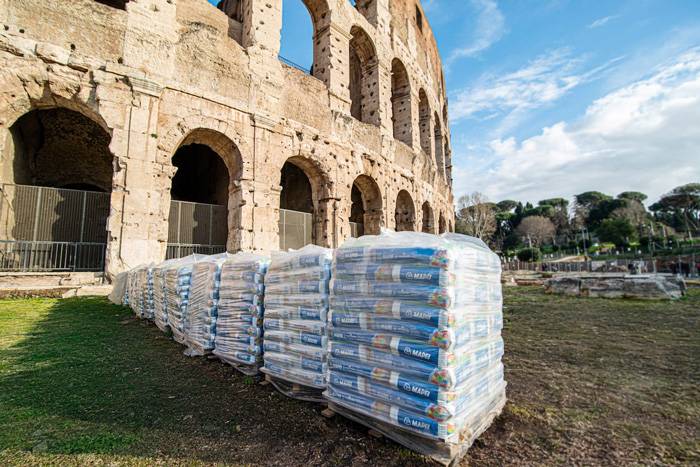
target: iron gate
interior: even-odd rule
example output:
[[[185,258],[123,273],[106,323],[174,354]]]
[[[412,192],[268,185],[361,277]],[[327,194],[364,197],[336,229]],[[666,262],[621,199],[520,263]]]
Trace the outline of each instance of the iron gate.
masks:
[[[228,214],[225,206],[202,203],[197,203],[181,201],[171,201],[169,219],[169,226],[168,241],[166,253],[166,259],[178,258],[194,254],[213,254],[225,252],[228,232]]]

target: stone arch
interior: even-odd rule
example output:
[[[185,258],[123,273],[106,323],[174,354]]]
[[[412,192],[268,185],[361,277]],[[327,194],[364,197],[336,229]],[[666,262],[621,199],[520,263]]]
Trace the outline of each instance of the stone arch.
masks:
[[[280,217],[279,222],[280,248],[284,249],[293,248],[299,248],[309,243],[325,246],[330,246],[328,221],[331,217],[328,212],[329,208],[328,202],[330,198],[329,192],[330,182],[328,177],[318,162],[301,155],[297,155],[287,158],[279,171],[280,201]],[[283,216],[282,210],[311,214],[310,225],[311,230],[310,235],[304,235],[304,241],[299,242],[294,238],[285,237],[283,227],[299,225],[295,216],[291,216],[291,223],[284,224],[287,217],[286,212]],[[290,172],[297,179],[302,175],[309,187],[291,186],[286,178]],[[299,198],[300,194],[294,195],[294,190],[299,190],[304,197],[310,196],[311,200]],[[294,205],[288,202],[294,200]],[[303,222],[309,222],[306,218]]]
[[[392,102],[392,114],[393,134],[394,138],[410,146],[413,144],[412,127],[411,92],[410,81],[405,66],[397,57],[392,60],[391,82],[392,90],[391,104]]]
[[[368,34],[361,28],[355,25],[350,30],[351,37],[349,45],[349,57],[348,61],[349,71],[348,87],[351,101],[351,115],[362,122],[379,125],[378,61],[375,46]]]
[[[443,213],[441,212],[439,216],[439,222],[438,226],[439,230],[438,229],[439,234],[444,234],[447,230],[447,225],[445,217]]]
[[[75,267],[85,270],[100,271],[105,269],[106,251],[109,243],[108,222],[114,178],[115,157],[111,150],[112,134],[103,119],[91,109],[76,101],[64,107],[62,98],[52,96],[46,100],[17,106],[14,110],[26,110],[23,114],[11,113],[8,119],[9,126],[5,134],[0,165],[0,182],[4,184],[0,210],[0,239],[10,241],[24,241],[45,242],[26,248],[6,251],[6,267],[15,259],[23,267],[66,270]],[[69,251],[64,246],[66,242],[80,245]]]
[[[376,27],[378,19],[377,0],[349,0],[349,2],[362,16],[366,18],[369,23]]]
[[[422,205],[422,232],[429,233],[435,233],[434,222],[434,217],[433,210],[428,201],[425,201]]]
[[[240,181],[243,170],[243,159],[237,145],[226,135],[216,130],[201,127],[190,130],[181,138],[170,157],[171,176],[171,201],[168,218],[168,244],[225,245],[227,251],[236,251],[240,249],[242,225],[241,214],[242,195],[240,187]],[[177,203],[184,200],[187,204]]]
[[[419,118],[420,140],[421,149],[430,157],[432,158],[432,142],[431,115],[431,111],[427,95],[424,89],[419,89]]]
[[[411,195],[405,190],[400,190],[397,197],[395,212],[395,221],[396,231],[415,231],[415,206]]]
[[[313,35],[310,39],[312,46],[312,64],[309,71],[311,75],[322,81],[328,86],[330,85],[331,44],[330,37],[330,12],[329,5],[327,0],[296,0],[303,4],[308,12],[311,20],[312,25]],[[286,40],[283,33],[281,39],[283,42]]]
[[[434,129],[433,134],[434,138],[435,158],[436,165],[438,173],[440,177],[445,178],[445,168],[443,154],[443,150],[444,146],[442,129],[439,116],[437,112],[435,112],[434,117]]]
[[[375,235],[379,234],[383,223],[383,211],[382,195],[379,186],[373,178],[367,175],[362,174],[355,179],[352,187],[351,198],[350,221],[355,223],[362,224],[362,234],[367,235]]]

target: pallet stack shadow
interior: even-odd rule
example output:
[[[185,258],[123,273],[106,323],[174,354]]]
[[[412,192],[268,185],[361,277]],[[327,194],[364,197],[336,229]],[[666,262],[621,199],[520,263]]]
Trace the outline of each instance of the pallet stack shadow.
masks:
[[[190,283],[188,303],[183,326],[185,338],[185,343],[188,347],[186,353],[190,356],[199,356],[211,353],[214,349],[214,345],[217,328],[218,307],[220,290],[221,268],[223,263],[230,256],[227,252],[219,255],[207,256],[192,265],[192,270]]]
[[[312,244],[299,250],[273,253],[265,280],[264,348],[264,365],[261,369],[278,390],[291,397],[312,401],[323,401],[322,392],[326,385],[327,336],[326,329],[329,294],[328,289],[332,251]]]
[[[324,394],[332,410],[378,431],[401,444],[446,464],[460,458],[500,412],[505,402],[505,384],[501,360],[504,345],[499,333],[502,327],[502,305],[499,258],[481,242],[473,238],[451,234],[439,237],[427,234],[391,232],[347,241],[335,254],[331,287],[331,310],[329,314],[329,367],[328,388]]]
[[[262,357],[264,279],[270,262],[269,258],[251,253],[239,253],[226,259],[221,267],[219,296],[215,343],[213,353],[222,360],[247,375],[258,375]]]

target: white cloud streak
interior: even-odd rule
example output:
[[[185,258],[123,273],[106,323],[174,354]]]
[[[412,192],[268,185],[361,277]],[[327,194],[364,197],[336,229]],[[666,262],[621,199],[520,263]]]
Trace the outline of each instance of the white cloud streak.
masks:
[[[593,29],[601,27],[605,25],[609,22],[619,17],[619,15],[611,15],[609,16],[603,17],[596,20],[591,23],[586,27],[589,29]]]
[[[700,47],[684,53],[654,71],[651,75],[608,94],[590,104],[584,115],[575,123],[560,122],[545,128],[537,135],[518,142],[514,137],[491,140],[488,149],[480,154],[464,154],[477,162],[470,170],[462,164],[456,171],[454,185],[465,192],[479,190],[495,201],[507,198],[534,201],[555,196],[569,197],[586,190],[597,190],[613,194],[628,190],[644,191],[653,202],[663,193],[678,185],[700,180],[700,65]],[[491,161],[489,165],[482,165],[485,160]]]
[[[477,16],[475,31],[473,38],[466,46],[453,50],[446,60],[448,66],[455,61],[461,58],[470,57],[474,56],[487,49],[502,38],[506,31],[506,26],[505,19],[495,0],[469,0],[473,8],[478,11]]]
[[[454,121],[471,118],[482,121],[498,118],[503,119],[496,133],[510,129],[530,110],[544,106],[559,99],[574,88],[599,76],[621,58],[615,59],[603,65],[587,71],[580,71],[581,65],[585,61],[583,57],[574,57],[569,49],[563,48],[551,51],[538,57],[519,70],[501,75],[492,74],[483,76],[473,85],[454,94],[451,99],[451,116]]]

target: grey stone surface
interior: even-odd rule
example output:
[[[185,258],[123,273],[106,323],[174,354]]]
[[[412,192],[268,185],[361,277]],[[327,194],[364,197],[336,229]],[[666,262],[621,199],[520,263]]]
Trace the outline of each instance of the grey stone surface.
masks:
[[[545,293],[578,296],[608,298],[656,299],[679,299],[685,294],[686,287],[683,279],[676,276],[664,274],[650,275],[593,274],[589,275],[569,276],[560,276],[547,280],[545,284]]]

